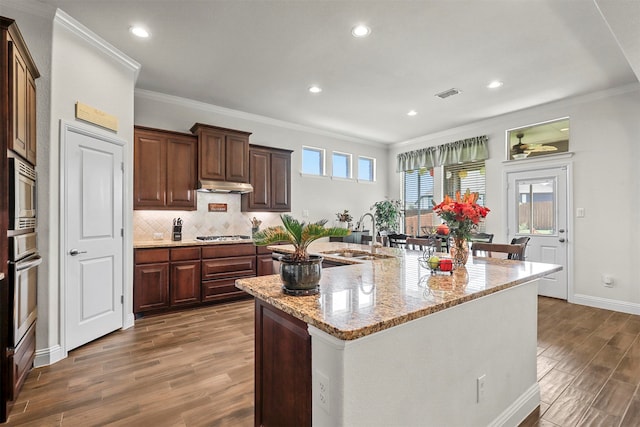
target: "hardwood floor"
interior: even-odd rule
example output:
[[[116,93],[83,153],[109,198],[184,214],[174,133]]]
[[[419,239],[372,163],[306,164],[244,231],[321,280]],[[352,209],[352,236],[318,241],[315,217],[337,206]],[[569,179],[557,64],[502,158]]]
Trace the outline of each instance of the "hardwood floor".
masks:
[[[541,426],[640,426],[640,316],[624,314],[595,308],[569,304],[561,300],[539,297],[538,320],[538,377],[542,401],[539,410],[530,415],[520,427]]]
[[[35,369],[29,375],[18,400],[12,409],[7,426],[219,426],[248,427],[253,425],[253,301],[249,300],[137,320],[134,328],[113,333],[71,352],[68,358],[51,366]],[[538,367],[542,404],[521,426],[640,426],[640,317],[572,304],[542,296],[539,300]]]
[[[31,370],[8,420],[9,426],[239,426],[253,426],[254,375],[253,370],[254,348],[253,299],[228,304],[141,319],[129,330],[115,332],[71,352],[68,358],[50,366]]]

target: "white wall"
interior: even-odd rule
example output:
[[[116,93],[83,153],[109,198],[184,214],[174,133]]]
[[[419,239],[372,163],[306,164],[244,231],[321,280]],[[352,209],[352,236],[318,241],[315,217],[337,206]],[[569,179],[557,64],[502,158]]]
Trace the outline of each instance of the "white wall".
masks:
[[[75,122],[75,103],[79,101],[116,116],[119,122],[119,130],[115,134],[128,142],[124,149],[125,169],[125,229],[131,229],[132,219],[132,180],[133,150],[132,146],[133,132],[133,95],[135,80],[135,71],[124,57],[119,59],[115,50],[109,51],[106,45],[99,46],[101,41],[87,29],[59,10],[53,22],[51,74],[50,134],[47,139],[51,142],[48,157],[41,160],[49,163],[49,173],[45,176],[40,175],[41,185],[48,182],[48,188],[41,192],[41,198],[48,198],[46,214],[40,217],[40,229],[46,227],[45,231],[48,235],[48,244],[40,247],[44,258],[48,261],[48,269],[40,274],[40,293],[46,295],[39,302],[39,314],[36,365],[52,363],[61,358],[61,331],[60,290],[64,285],[60,280],[59,262],[64,261],[59,249],[59,211],[60,181],[59,136],[60,120]],[[125,312],[131,313],[132,289],[132,237],[129,232],[125,237]],[[111,132],[95,127],[101,132]]]
[[[192,101],[150,92],[137,90],[135,98],[135,124],[163,129],[186,132],[197,122],[251,132],[250,143],[293,150],[292,157],[292,215],[304,220],[303,209],[308,211],[310,220],[326,219],[332,222],[336,219],[336,213],[345,209],[350,211],[356,220],[362,214],[369,211],[371,205],[378,200],[384,200],[388,178],[387,148],[378,144],[349,139],[282,122]],[[359,183],[355,181],[335,180],[325,177],[304,177],[299,174],[302,160],[301,155],[303,145],[327,149],[327,158],[330,158],[332,150],[353,153],[354,171],[358,154],[376,158],[377,162],[377,183]],[[274,214],[260,214],[259,217],[265,221],[262,226],[279,224],[279,217]],[[241,228],[255,214],[246,214],[237,217],[237,228]],[[235,200],[239,195],[226,195],[223,200]],[[162,219],[170,224],[172,213]],[[326,169],[330,175],[331,165],[329,161]]]
[[[562,101],[513,113],[427,136],[414,141],[395,145],[390,151],[389,164],[393,164],[398,153],[441,144],[477,135],[488,134],[490,157],[486,162],[486,203],[492,210],[486,220],[486,230],[496,235],[495,241],[504,242],[506,238],[507,219],[504,214],[506,190],[503,180],[505,153],[505,130],[566,116],[570,118],[570,151],[574,153],[573,160],[573,206],[585,208],[585,218],[573,218],[574,225],[572,246],[574,257],[573,285],[574,293],[568,297],[572,301],[640,314],[640,293],[637,263],[639,258],[640,182],[640,85],[632,85],[615,90]],[[400,197],[400,174],[390,174],[389,188],[398,190],[394,197]],[[616,284],[610,289],[601,284],[601,273],[612,273]]]

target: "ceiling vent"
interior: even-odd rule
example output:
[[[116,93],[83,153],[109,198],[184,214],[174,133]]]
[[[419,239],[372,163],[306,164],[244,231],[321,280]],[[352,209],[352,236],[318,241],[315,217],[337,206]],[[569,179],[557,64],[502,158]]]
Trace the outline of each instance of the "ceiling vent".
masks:
[[[436,94],[435,96],[439,97],[443,99],[461,93],[461,90],[455,88],[451,88],[451,89]]]

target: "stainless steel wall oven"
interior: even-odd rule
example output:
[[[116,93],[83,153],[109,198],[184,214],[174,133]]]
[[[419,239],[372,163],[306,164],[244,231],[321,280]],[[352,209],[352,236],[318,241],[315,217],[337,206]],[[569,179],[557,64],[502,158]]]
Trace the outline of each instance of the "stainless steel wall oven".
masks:
[[[17,158],[9,158],[9,230],[17,230],[34,229],[36,226],[36,173],[34,167],[27,163]]]

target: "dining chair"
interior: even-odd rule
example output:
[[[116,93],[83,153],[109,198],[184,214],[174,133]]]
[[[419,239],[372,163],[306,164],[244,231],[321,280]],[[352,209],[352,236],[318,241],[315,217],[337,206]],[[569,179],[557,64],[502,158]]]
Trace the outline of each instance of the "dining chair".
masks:
[[[530,238],[531,237],[524,237],[514,238],[511,240],[511,244],[520,244],[524,246],[522,260],[526,260],[526,248]]]
[[[389,234],[387,235],[388,239],[390,248],[391,247],[400,248],[404,248],[406,245],[406,241],[409,236],[405,234]]]
[[[471,236],[470,241],[473,242],[479,242],[492,243],[493,238],[494,234],[478,232],[479,233],[473,233]],[[514,244],[514,241],[510,243]]]
[[[525,246],[521,244],[503,244],[495,243],[477,242],[473,242],[471,249],[473,256],[483,256],[480,252],[485,254],[486,257],[492,257],[493,253],[507,254],[507,259],[516,260],[524,260],[524,252]]]
[[[408,237],[406,240],[406,249],[413,250],[421,250],[423,251],[430,247],[434,247],[437,252],[441,252],[441,243],[438,239],[432,238],[414,238]]]

